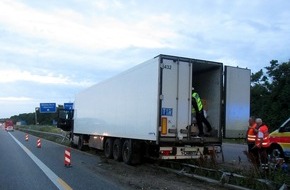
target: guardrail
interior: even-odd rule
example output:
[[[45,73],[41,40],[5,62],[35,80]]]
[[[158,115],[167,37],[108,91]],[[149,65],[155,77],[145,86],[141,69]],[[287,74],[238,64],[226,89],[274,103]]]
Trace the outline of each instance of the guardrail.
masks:
[[[165,166],[158,166],[160,169],[180,175],[181,175],[200,180],[210,183],[221,185],[227,188],[235,189],[240,190],[249,190],[252,188],[245,187],[241,184],[237,185],[238,184],[231,184],[231,180],[238,179],[246,181],[252,179],[254,183],[258,182],[265,185],[266,189],[277,189],[282,190],[287,189],[290,187],[285,182],[282,184],[277,184],[272,181],[265,178],[266,179],[260,179],[247,177],[242,175],[231,172],[224,171],[220,169],[217,169],[207,168],[191,164],[183,163],[172,161],[168,161],[164,162],[169,164]],[[196,172],[193,172],[195,169],[204,171],[204,173],[213,173],[218,174],[215,176],[220,176],[215,179],[215,178],[207,176],[203,176],[195,173]],[[175,169],[175,168],[179,168],[180,169]]]
[[[61,142],[62,143],[65,139],[69,140],[69,134],[65,132],[59,133],[55,133],[42,131],[30,129],[22,128],[18,128],[18,130],[23,131],[28,131],[37,133],[50,135],[54,136],[58,136],[63,138]]]

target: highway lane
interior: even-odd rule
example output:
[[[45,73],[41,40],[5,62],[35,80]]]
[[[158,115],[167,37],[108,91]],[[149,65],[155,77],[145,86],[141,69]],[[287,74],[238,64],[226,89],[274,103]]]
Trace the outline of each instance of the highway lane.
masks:
[[[70,187],[74,189],[125,189],[129,187],[124,187],[120,184],[116,184],[113,180],[100,175],[103,173],[98,165],[103,163],[99,156],[90,154],[73,149],[71,149],[72,158],[72,167],[68,168],[64,167],[64,151],[66,147],[52,142],[50,141],[42,140],[42,148],[37,148],[36,145],[37,138],[33,136],[29,135],[29,141],[25,141],[25,133],[16,131],[10,133],[21,143],[26,147],[49,168]],[[0,144],[3,144],[3,142],[10,141],[10,145],[13,149],[10,154],[18,152],[17,158],[27,157],[26,158],[23,163],[27,163],[31,162],[30,165],[23,166],[28,168],[22,174],[17,170],[21,167],[10,168],[14,173],[20,176],[27,175],[28,171],[35,173],[34,170],[38,170],[46,182],[41,182],[44,180],[39,179],[38,175],[31,177],[29,175],[24,178],[20,177],[23,181],[17,179],[13,177],[14,181],[10,178],[1,186],[0,189],[20,189],[15,187],[19,187],[20,184],[22,189],[39,189],[40,185],[38,184],[43,184],[40,189],[53,189],[57,189],[53,184],[33,162],[17,144],[7,132],[1,130]],[[224,142],[223,147],[225,162],[237,164],[240,156],[242,163],[248,163],[247,159],[243,152],[248,147],[245,145],[225,143]],[[9,171],[9,167],[3,164],[0,164],[0,183]],[[7,151],[7,146],[0,145],[0,158],[2,161],[2,153]],[[7,186],[11,184],[11,180],[16,182],[16,186]],[[11,155],[4,158],[5,162],[11,158]],[[31,165],[37,168],[33,170]],[[22,164],[23,159],[19,159]],[[1,171],[7,171],[3,174]],[[29,182],[33,179],[33,183]]]
[[[12,190],[16,189],[27,190],[35,189],[52,190],[57,189],[57,188],[34,162],[29,157],[15,142],[7,132],[1,129],[0,132],[0,190]]]
[[[25,142],[25,133],[19,131],[15,131],[10,133],[30,151],[58,176],[62,181],[68,185],[66,189],[88,189],[86,190],[95,189],[123,189],[123,187],[109,179],[107,179],[102,176],[97,174],[97,172],[93,172],[92,168],[97,169],[96,165],[100,162],[100,158],[94,155],[92,155],[72,149],[71,150],[71,156],[72,167],[68,168],[64,166],[64,152],[66,147],[46,140],[42,140],[42,147],[37,149],[36,144],[37,138],[33,136],[29,135],[29,140]],[[17,156],[20,162],[22,157],[27,157],[24,163],[29,162],[32,164],[27,166],[26,170],[35,172],[35,170],[40,170],[27,156],[17,143],[13,141],[12,137],[9,136],[7,132],[1,130],[1,136],[4,136],[6,138],[0,138],[0,143],[4,145],[3,141],[9,140],[10,142],[9,146],[13,147],[13,151],[11,151],[11,154],[17,151],[19,155]],[[57,189],[48,179],[43,176],[47,181],[46,183],[39,181],[38,176],[31,177],[31,179],[27,179],[25,183],[29,184],[32,179],[35,184],[31,187],[40,187],[42,188],[27,188],[30,189],[46,189],[44,187],[48,187],[47,189]],[[1,175],[4,175],[0,178],[4,177],[9,174],[9,167],[7,167],[3,164],[1,164]],[[7,151],[7,146],[1,146],[1,154]],[[8,183],[13,183],[13,179],[9,179],[3,187],[7,187]],[[17,164],[12,170],[17,174],[19,169],[18,170]],[[19,181],[19,185],[25,182]],[[49,183],[50,187],[45,184]],[[2,174],[2,170],[6,172]],[[6,159],[10,159],[7,156]],[[33,165],[34,167],[30,166]]]

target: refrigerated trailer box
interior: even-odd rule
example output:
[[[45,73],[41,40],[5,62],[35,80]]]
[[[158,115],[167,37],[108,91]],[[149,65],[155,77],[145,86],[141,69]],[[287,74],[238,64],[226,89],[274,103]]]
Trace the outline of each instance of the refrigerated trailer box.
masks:
[[[204,148],[213,145],[221,144],[223,136],[232,138],[237,137],[244,137],[247,129],[250,107],[250,70],[241,68],[224,66],[222,63],[167,55],[158,55],[152,59],[136,66],[118,75],[84,90],[76,95],[73,110],[63,110],[67,113],[74,111],[74,116],[70,117],[62,113],[64,120],[59,120],[59,127],[72,131],[72,142],[81,148],[85,145],[99,149],[103,149],[107,157],[113,157],[117,160],[124,159],[128,164],[131,160],[131,153],[144,154],[162,159],[180,159],[197,158],[204,152]],[[196,137],[197,127],[193,124],[192,107],[192,87],[198,92],[203,101],[207,117],[213,129],[208,137]]]

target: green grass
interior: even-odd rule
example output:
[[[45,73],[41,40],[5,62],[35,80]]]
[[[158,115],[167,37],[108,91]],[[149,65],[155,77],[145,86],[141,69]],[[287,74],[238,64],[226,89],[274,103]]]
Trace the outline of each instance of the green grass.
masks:
[[[28,129],[40,131],[46,132],[57,133],[61,133],[61,129],[57,128],[56,126],[42,125],[28,125],[24,126],[17,126],[17,129],[21,130],[22,129]]]

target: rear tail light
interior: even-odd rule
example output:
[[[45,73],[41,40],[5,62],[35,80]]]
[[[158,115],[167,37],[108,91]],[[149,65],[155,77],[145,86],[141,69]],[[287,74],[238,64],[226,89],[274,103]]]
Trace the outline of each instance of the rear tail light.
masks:
[[[161,154],[165,156],[169,156],[171,152],[170,150],[164,150],[160,152],[162,153]]]

